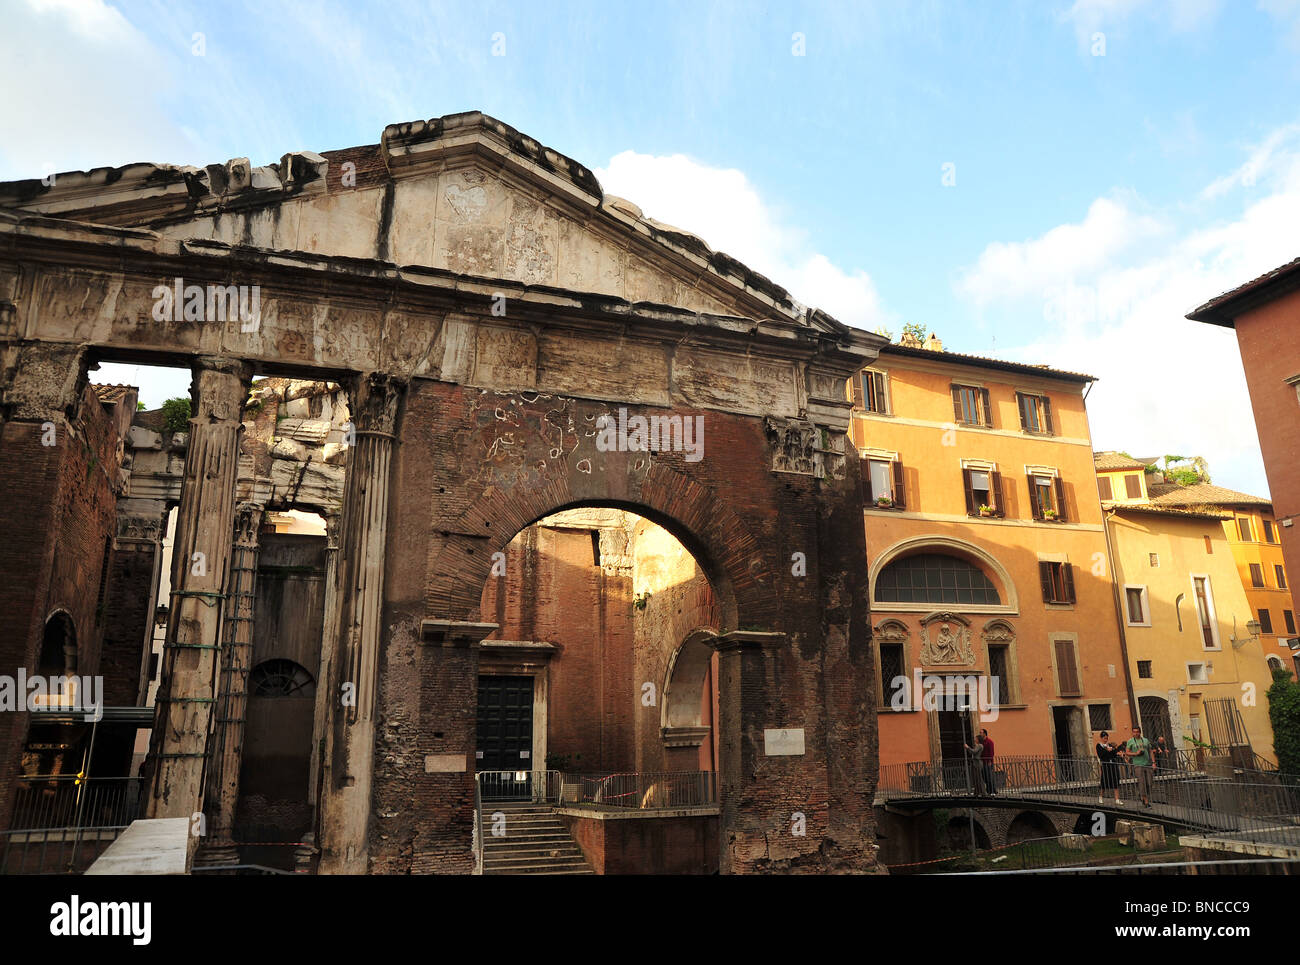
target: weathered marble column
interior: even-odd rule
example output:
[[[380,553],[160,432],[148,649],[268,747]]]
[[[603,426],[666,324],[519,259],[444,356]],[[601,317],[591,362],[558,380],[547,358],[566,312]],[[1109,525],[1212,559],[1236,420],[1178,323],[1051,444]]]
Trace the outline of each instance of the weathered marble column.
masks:
[[[329,682],[330,722],[320,805],[321,825],[321,873],[366,873],[375,733],[374,726],[381,627],[390,469],[399,401],[404,384],[378,372],[359,381],[352,405],[355,441],[348,454],[338,564],[338,642]]]
[[[204,812],[207,817],[207,835],[200,845],[202,862],[206,864],[235,864],[238,858],[233,836],[247,709],[247,689],[252,660],[256,577],[259,536],[263,507],[249,501],[238,505],[235,516],[234,541],[226,595],[226,616],[216,713],[210,746]]]
[[[338,643],[339,623],[338,560],[340,517],[337,513],[325,516],[326,538],[324,609],[321,639],[320,662],[316,678],[318,683],[314,707],[312,748],[308,787],[308,801],[319,808],[323,753],[328,740],[331,706],[338,703],[329,686],[335,678],[334,669]]]
[[[248,392],[251,370],[245,362],[205,357],[195,366],[194,405],[174,541],[169,616],[151,746],[151,780],[147,814],[148,818],[192,817],[203,805],[205,753],[214,703],[227,574],[230,566],[235,506],[234,498],[241,431],[240,410]],[[191,855],[198,838],[191,836]]]

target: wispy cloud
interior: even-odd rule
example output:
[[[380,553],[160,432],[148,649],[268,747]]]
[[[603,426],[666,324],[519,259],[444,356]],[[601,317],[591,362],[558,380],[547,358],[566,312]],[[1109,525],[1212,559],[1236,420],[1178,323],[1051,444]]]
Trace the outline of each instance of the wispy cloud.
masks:
[[[624,151],[595,173],[606,191],[636,203],[646,215],[699,236],[715,250],[723,251],[787,288],[800,302],[823,309],[846,323],[868,328],[893,323],[895,317],[884,308],[871,276],[864,269],[843,267],[813,247],[807,230],[779,211],[777,206],[764,198],[741,170],[710,166],[680,154],[657,156]]]
[[[1268,185],[1255,195],[1244,196],[1235,214],[1212,223],[1202,207],[1189,215],[1206,219],[1175,230],[1173,223],[1187,211],[1140,217],[1113,199],[1098,199],[1082,223],[1057,226],[1027,243],[991,243],[959,284],[964,295],[983,298],[982,305],[1004,313],[1038,314],[1040,334],[1005,352],[1008,357],[1086,372],[1100,377],[1088,403],[1096,446],[1146,452],[1186,451],[1206,456],[1216,479],[1231,487],[1263,495],[1268,492],[1235,335],[1231,331],[1185,320],[1184,315],[1201,302],[1300,255],[1300,152],[1287,125],[1269,135]],[[1149,223],[1163,226],[1135,251],[1128,250],[1130,230]],[[1240,178],[1240,169],[1214,183]]]

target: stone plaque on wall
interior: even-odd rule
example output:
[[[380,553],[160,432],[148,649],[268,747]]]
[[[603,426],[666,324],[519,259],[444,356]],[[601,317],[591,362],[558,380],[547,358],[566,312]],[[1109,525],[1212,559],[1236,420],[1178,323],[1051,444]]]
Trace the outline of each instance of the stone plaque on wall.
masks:
[[[464,754],[434,754],[425,756],[425,773],[454,772],[464,772],[466,768],[466,759]]]
[[[765,729],[764,734],[764,753],[768,756],[801,756],[805,754],[804,729]]]

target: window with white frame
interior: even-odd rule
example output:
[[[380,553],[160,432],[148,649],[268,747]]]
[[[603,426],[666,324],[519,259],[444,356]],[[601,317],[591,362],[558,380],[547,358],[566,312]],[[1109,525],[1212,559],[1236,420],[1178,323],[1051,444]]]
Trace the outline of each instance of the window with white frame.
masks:
[[[1126,585],[1124,589],[1125,601],[1126,623],[1130,626],[1151,626],[1148,591],[1146,586],[1138,585]]]

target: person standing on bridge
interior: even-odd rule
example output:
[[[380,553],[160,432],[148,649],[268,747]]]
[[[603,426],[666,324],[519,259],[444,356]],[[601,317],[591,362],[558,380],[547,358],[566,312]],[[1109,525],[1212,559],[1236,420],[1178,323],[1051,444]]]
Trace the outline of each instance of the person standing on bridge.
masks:
[[[982,740],[980,758],[984,778],[989,795],[996,796],[997,790],[994,775],[994,761],[995,745],[987,729],[981,729],[980,736]]]
[[[985,740],[982,733],[975,738],[975,745],[964,745],[967,752],[973,779],[974,786],[971,793],[976,796],[985,796],[987,793],[985,773],[982,764]]]
[[[1100,764],[1099,804],[1104,803],[1105,790],[1112,790],[1116,805],[1122,804],[1119,789],[1120,770],[1118,760],[1120,753],[1118,746],[1110,742],[1108,732],[1102,731],[1096,747],[1096,754]]]
[[[1126,759],[1133,768],[1137,779],[1138,791],[1144,807],[1151,808],[1150,799],[1153,775],[1150,740],[1142,736],[1140,727],[1136,726],[1132,730],[1132,737],[1127,741],[1123,752]]]

